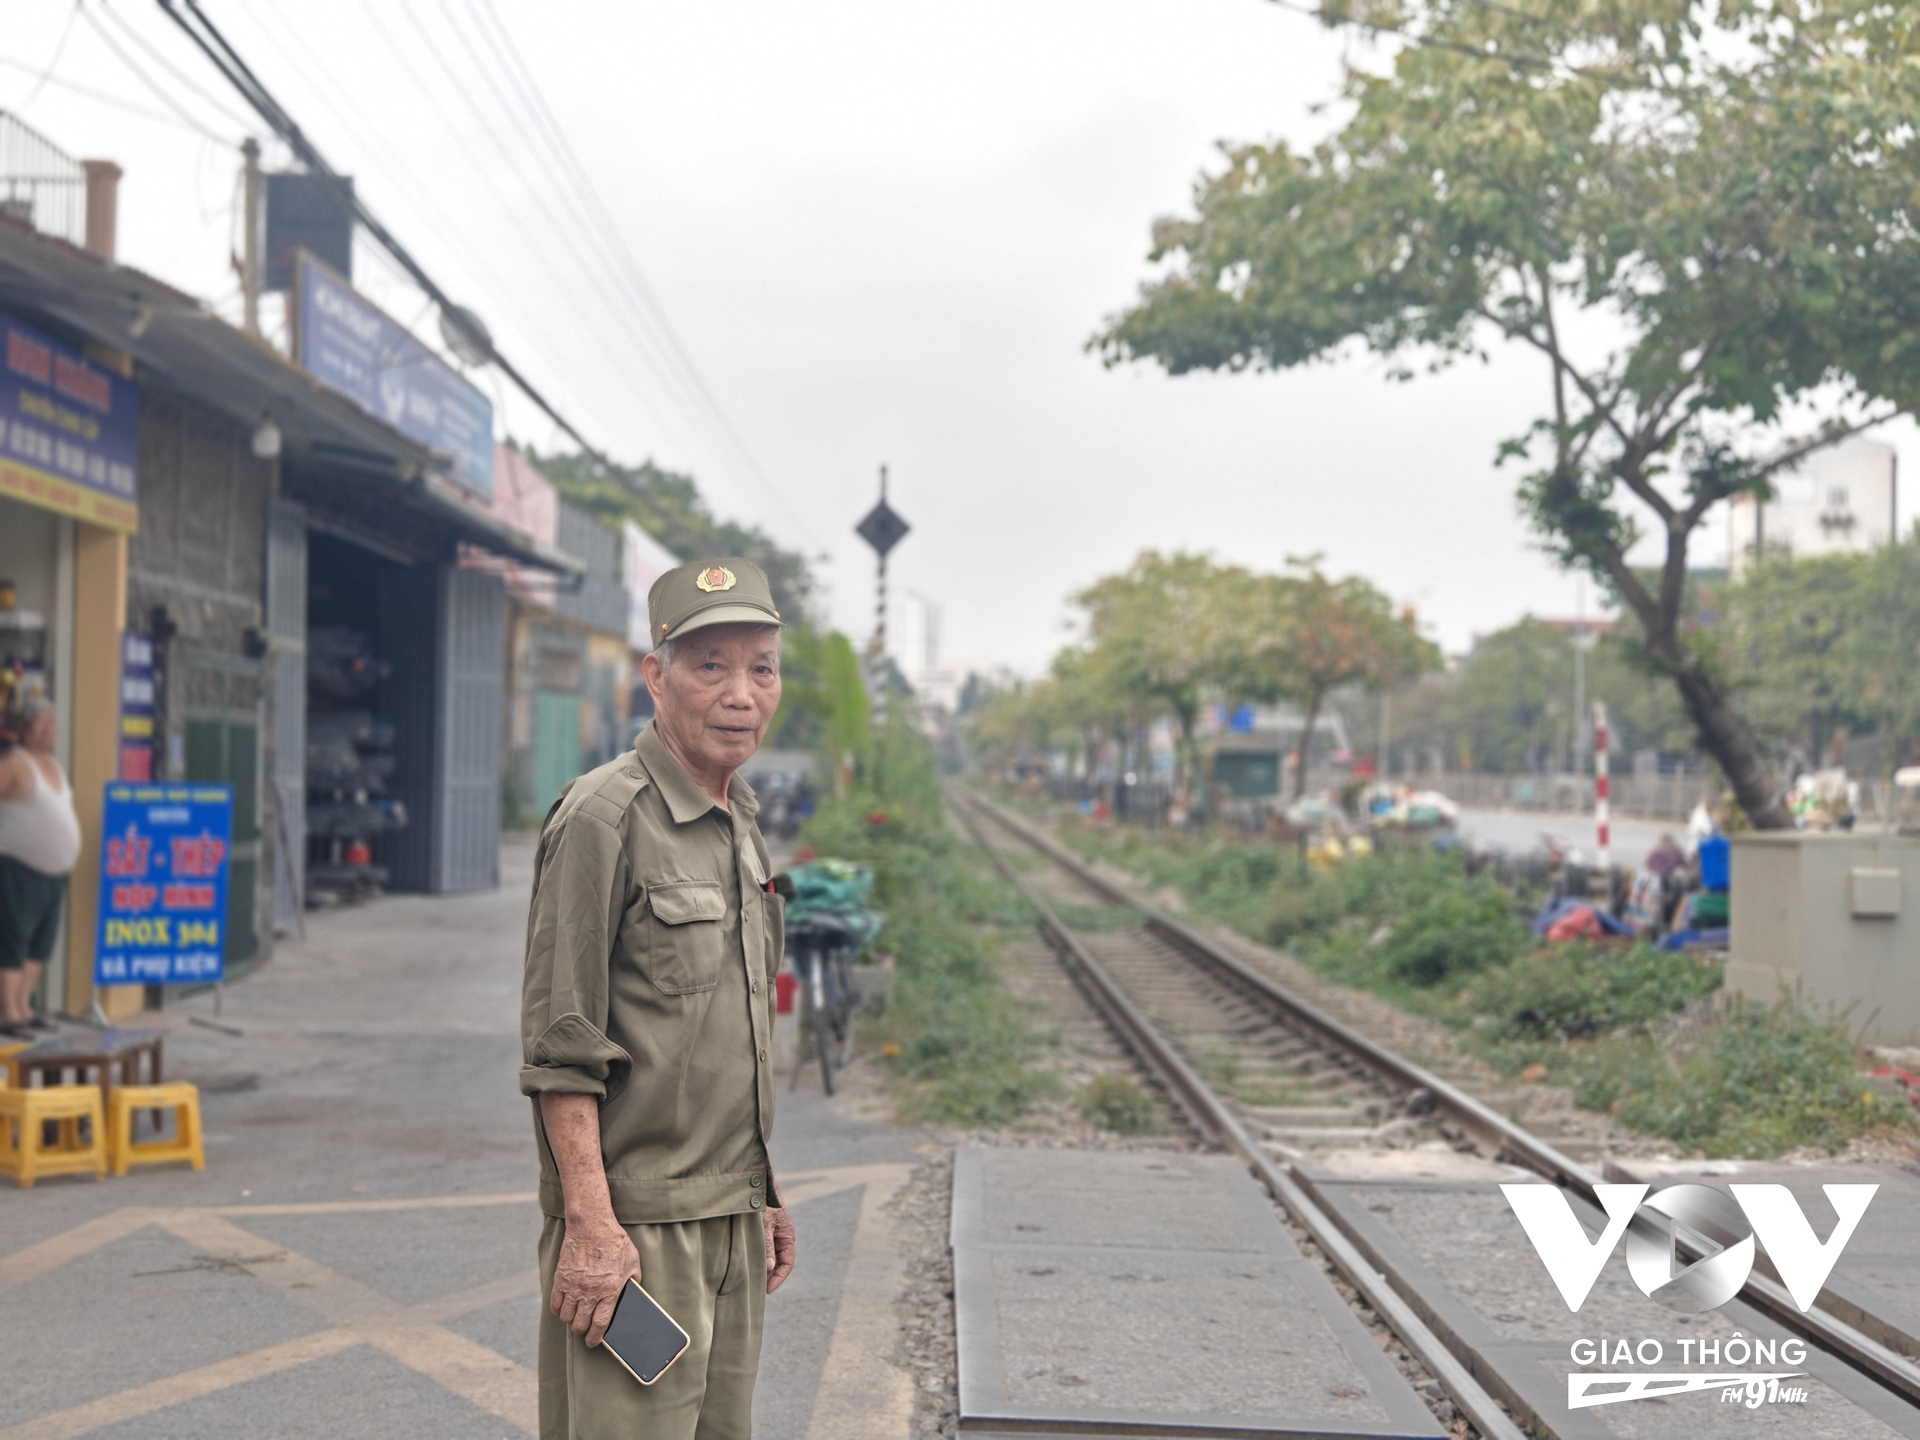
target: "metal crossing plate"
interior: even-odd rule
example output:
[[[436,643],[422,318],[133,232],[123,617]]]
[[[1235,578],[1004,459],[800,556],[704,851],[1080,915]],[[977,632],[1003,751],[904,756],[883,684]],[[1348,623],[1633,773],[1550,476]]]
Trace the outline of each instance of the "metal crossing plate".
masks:
[[[1803,1440],[1879,1440],[1920,1435],[1920,1412],[1866,1376],[1812,1346],[1799,1364],[1775,1363],[1772,1369],[1803,1372],[1792,1384],[1806,1393],[1799,1403],[1731,1400],[1725,1383],[1686,1389],[1683,1376],[1767,1370],[1791,1332],[1741,1299],[1697,1315],[1671,1311],[1641,1293],[1629,1275],[1624,1252],[1609,1259],[1578,1313],[1570,1312],[1499,1189],[1489,1181],[1361,1181],[1321,1177],[1313,1183],[1317,1200],[1371,1260],[1396,1278],[1394,1283],[1456,1352],[1472,1353],[1478,1378],[1523,1418],[1531,1414],[1540,1433],[1562,1440],[1703,1440],[1710,1436],[1777,1436]],[[1608,1380],[1579,1382],[1607,1393],[1604,1401],[1570,1405],[1569,1379],[1604,1374]],[[1606,1219],[1595,1206],[1569,1197],[1590,1238],[1603,1230]],[[1574,1341],[1608,1345],[1608,1361],[1575,1359]],[[1743,1340],[1730,1367],[1723,1347],[1738,1335]],[[1630,1351],[1647,1340],[1662,1346],[1637,1358]],[[1698,1360],[1702,1340],[1715,1344],[1711,1362]],[[1652,1389],[1632,1385],[1635,1376],[1659,1380]],[[1750,1345],[1763,1340],[1766,1352],[1754,1362]]]
[[[1440,1437],[1446,1433],[1315,1265],[1303,1258],[1279,1224],[1267,1197],[1233,1158],[1163,1153],[961,1147],[956,1156],[952,1221],[962,1434]]]

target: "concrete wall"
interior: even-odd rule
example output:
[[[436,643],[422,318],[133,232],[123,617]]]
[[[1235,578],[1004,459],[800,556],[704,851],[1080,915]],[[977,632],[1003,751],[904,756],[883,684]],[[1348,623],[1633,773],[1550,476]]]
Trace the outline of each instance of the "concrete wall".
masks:
[[[1853,1030],[1869,1043],[1906,1046],[1920,1044],[1920,838],[1885,835],[1793,832],[1735,836],[1732,845],[1731,951],[1726,983],[1731,992],[1770,1004],[1785,990],[1815,1011],[1847,1011]]]

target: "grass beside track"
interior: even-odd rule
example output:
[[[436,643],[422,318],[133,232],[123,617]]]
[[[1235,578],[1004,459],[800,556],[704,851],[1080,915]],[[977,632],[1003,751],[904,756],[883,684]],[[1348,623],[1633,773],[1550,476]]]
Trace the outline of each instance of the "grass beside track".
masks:
[[[1615,1113],[1624,1124],[1708,1157],[1767,1157],[1804,1146],[1837,1150],[1864,1134],[1920,1139],[1909,1105],[1870,1089],[1859,1070],[1844,1017],[1817,1015],[1783,1000],[1775,1006],[1706,1000],[1721,986],[1721,965],[1640,945],[1603,949],[1580,944],[1536,947],[1523,920],[1544,897],[1514,893],[1468,869],[1463,857],[1422,848],[1390,850],[1323,868],[1303,867],[1293,853],[1267,843],[1069,824],[1059,832],[1070,847],[1181,893],[1191,910],[1283,950],[1330,980],[1372,992],[1451,1027],[1463,1046],[1511,1077],[1531,1068],[1571,1090],[1578,1106]]]
[[[960,841],[946,821],[934,759],[923,739],[901,725],[877,735],[858,765],[855,790],[846,800],[826,803],[808,822],[799,836],[823,856],[871,863],[875,874],[873,906],[887,918],[879,943],[896,957],[890,1004],[875,1026],[903,1118],[995,1127],[1010,1122],[1059,1083],[1044,1060],[1052,1038],[1035,1028],[998,975],[995,958],[1003,930],[1028,930],[1036,919],[1016,889],[996,874],[983,854]]]

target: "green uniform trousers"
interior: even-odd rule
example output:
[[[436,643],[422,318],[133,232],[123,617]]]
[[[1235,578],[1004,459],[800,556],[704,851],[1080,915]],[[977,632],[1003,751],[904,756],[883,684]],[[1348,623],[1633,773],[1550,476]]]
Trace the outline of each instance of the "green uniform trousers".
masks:
[[[642,1386],[602,1348],[591,1348],[552,1312],[550,1300],[566,1222],[545,1216],[539,1249],[543,1303],[538,1351],[541,1440],[751,1440],[752,1401],[761,1344],[767,1274],[761,1213],[748,1212],[696,1221],[624,1226],[639,1253],[642,1285],[691,1337],[689,1347],[652,1386]]]

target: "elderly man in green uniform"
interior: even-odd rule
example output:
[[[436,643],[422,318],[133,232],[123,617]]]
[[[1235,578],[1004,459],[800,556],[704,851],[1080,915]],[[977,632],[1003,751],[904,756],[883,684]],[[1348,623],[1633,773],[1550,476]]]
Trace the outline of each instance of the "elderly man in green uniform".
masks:
[[[795,1239],[770,1169],[772,981],[782,956],[782,901],[772,890],[768,853],[754,822],[757,800],[736,771],[757,749],[780,700],[780,620],[765,575],[748,561],[730,558],[679,567],[658,579],[648,595],[653,649],[641,667],[657,713],[628,754],[572,782],[548,814],[539,843],[525,959],[521,1091],[533,1098],[544,1224],[538,1254],[546,1296],[539,1339],[539,1403],[542,1440],[748,1440],[765,1299],[791,1272]],[[687,1350],[651,1387],[642,1386],[599,1344],[628,1277],[635,1277],[692,1338]]]

